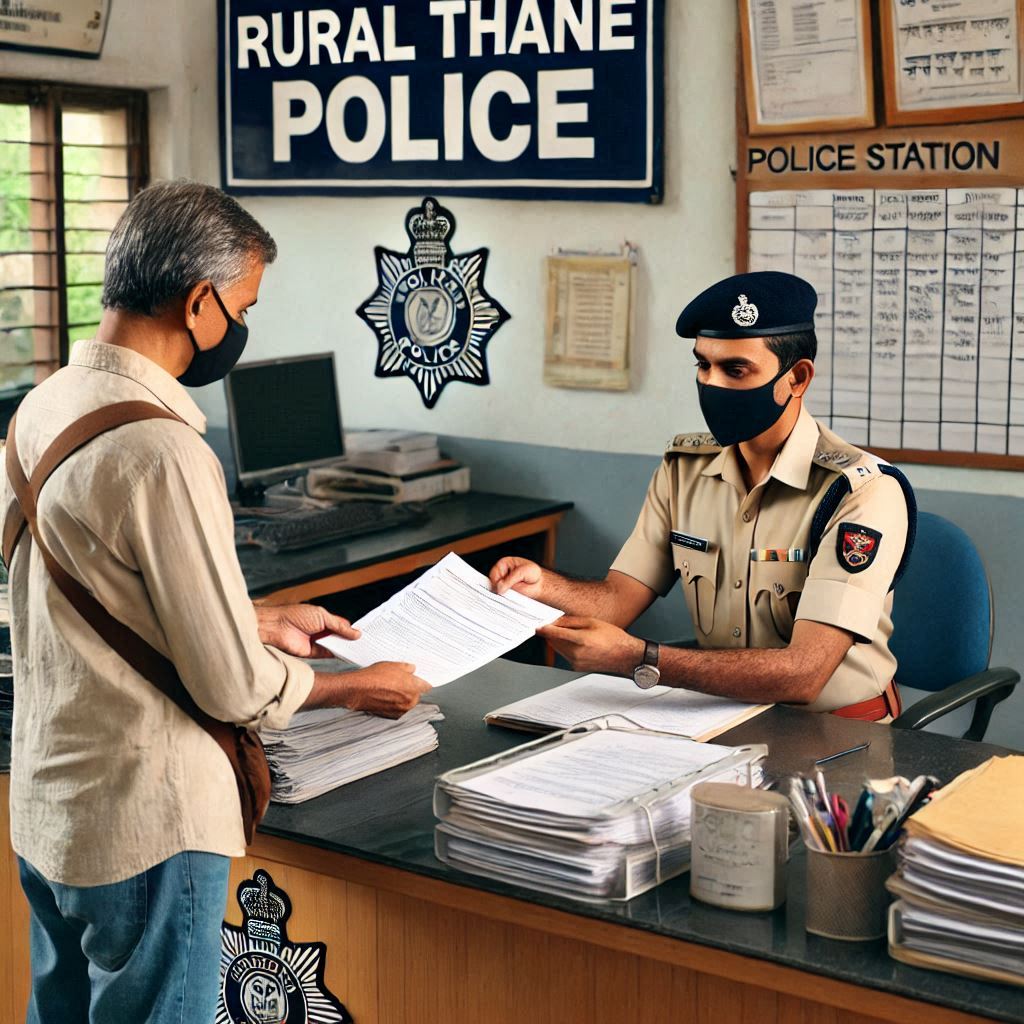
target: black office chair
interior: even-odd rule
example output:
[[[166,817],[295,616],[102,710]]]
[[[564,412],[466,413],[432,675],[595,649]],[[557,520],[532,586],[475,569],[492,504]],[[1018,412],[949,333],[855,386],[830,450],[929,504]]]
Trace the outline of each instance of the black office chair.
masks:
[[[891,723],[894,728],[918,729],[975,700],[972,722],[962,738],[979,741],[983,739],[995,705],[1010,696],[1021,675],[1011,668],[989,668],[995,615],[991,589],[983,562],[971,539],[962,529],[938,515],[919,512],[916,542],[906,572],[896,588],[893,614],[894,630],[890,646],[898,661],[896,683],[932,693],[904,711]]]

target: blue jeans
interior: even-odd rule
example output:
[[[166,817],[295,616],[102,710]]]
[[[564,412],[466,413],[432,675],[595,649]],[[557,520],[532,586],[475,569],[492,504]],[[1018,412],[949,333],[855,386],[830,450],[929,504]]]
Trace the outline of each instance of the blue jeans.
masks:
[[[19,858],[20,879],[31,909],[31,964],[32,988],[26,1024],[213,1024],[219,991],[221,925],[226,903],[229,859],[215,854],[187,852],[175,856],[132,878],[113,884],[90,887],[67,886],[47,881],[31,864]]]

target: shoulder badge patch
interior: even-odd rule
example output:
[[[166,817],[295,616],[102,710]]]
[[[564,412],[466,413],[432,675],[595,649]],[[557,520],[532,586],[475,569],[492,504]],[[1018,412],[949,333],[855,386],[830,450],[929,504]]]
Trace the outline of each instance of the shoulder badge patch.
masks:
[[[448,242],[455,229],[455,216],[429,196],[407,215],[406,228],[413,246],[405,255],[379,247],[375,250],[379,282],[376,293],[356,311],[376,334],[379,348],[375,374],[379,377],[407,376],[416,384],[426,408],[434,408],[446,384],[458,381],[481,386],[490,383],[485,348],[498,329],[509,319],[509,314],[485,292],[483,280],[489,250],[485,249],[454,256]]]
[[[676,435],[666,446],[666,453],[681,453],[690,454],[703,453],[713,450],[719,450],[721,447],[712,434],[706,432]]]
[[[288,895],[276,886],[268,873],[260,868],[251,880],[242,882],[237,890],[237,900],[244,916],[241,928],[226,923],[222,924],[221,975],[221,994],[215,1024],[352,1024],[353,1019],[345,1008],[326,988],[323,979],[326,949],[324,943],[290,943],[284,930],[292,908]]]
[[[870,567],[878,553],[882,538],[881,532],[852,522],[842,522],[839,527],[837,542],[837,556],[843,567],[850,573],[858,573]]]

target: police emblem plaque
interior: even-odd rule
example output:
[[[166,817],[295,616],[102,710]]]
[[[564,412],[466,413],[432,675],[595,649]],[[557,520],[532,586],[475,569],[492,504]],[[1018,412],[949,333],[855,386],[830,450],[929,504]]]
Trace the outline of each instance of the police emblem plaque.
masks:
[[[323,943],[292,943],[287,940],[286,922],[291,913],[291,902],[286,893],[274,885],[272,877],[260,868],[251,879],[240,883],[236,897],[244,917],[241,928],[223,922],[221,934],[221,992],[215,1024],[351,1024],[353,1019],[345,1008],[325,987],[323,977],[327,950]]]
[[[378,275],[378,291],[356,311],[375,333],[379,347],[375,374],[379,377],[407,376],[416,384],[426,408],[434,408],[446,384],[457,381],[483,386],[490,382],[486,359],[486,345],[510,315],[485,292],[483,279],[489,252],[486,248],[462,255],[453,255],[448,243],[455,230],[455,217],[430,196],[407,214],[406,229],[413,246],[405,255],[378,246],[374,249]]]

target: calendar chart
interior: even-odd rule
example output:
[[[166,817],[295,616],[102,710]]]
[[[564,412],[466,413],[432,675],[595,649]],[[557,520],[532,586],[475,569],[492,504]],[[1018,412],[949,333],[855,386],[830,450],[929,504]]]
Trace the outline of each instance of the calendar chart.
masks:
[[[749,270],[783,270],[806,278],[818,290],[816,378],[808,395],[808,410],[851,442],[872,448],[1024,456],[1024,189],[996,187],[917,190],[854,189],[850,190],[754,191],[749,194]]]

